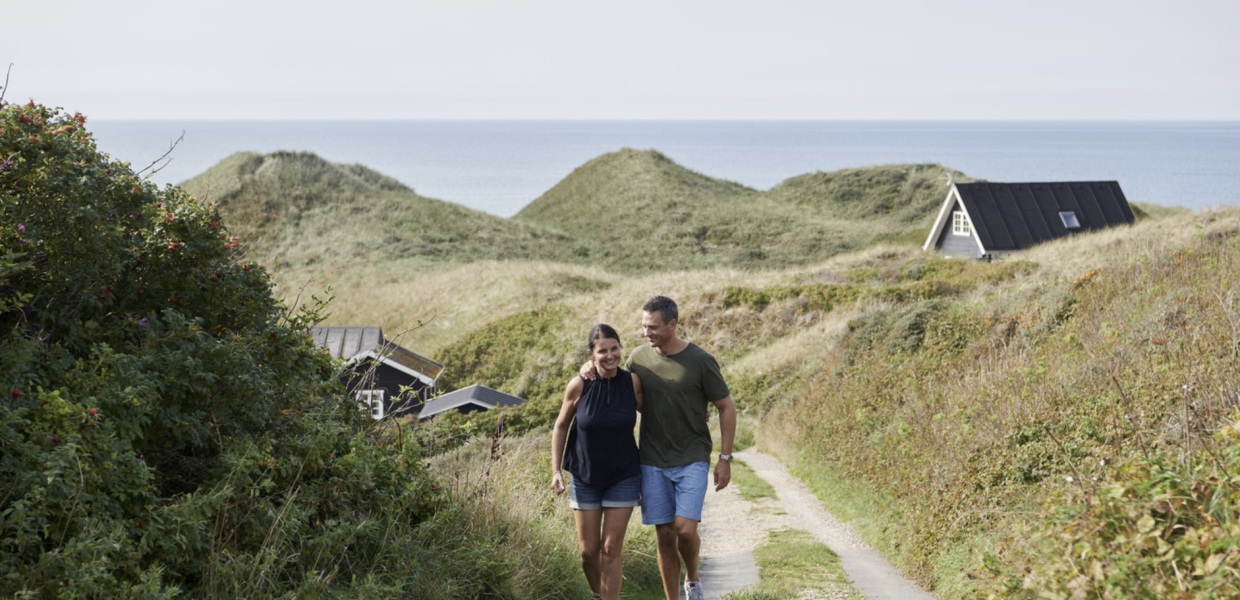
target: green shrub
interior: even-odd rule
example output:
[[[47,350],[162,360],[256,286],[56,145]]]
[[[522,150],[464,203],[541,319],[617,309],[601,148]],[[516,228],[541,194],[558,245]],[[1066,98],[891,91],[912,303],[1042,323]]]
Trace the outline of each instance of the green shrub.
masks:
[[[1075,598],[1096,599],[1147,598],[1233,598],[1240,595],[1240,475],[1240,439],[1235,438],[1240,422],[1226,430],[1232,441],[1219,452],[1205,448],[1186,461],[1162,451],[1119,465],[1104,482],[1077,487],[1046,500],[1041,527],[1032,542],[1036,551],[1022,561],[1007,565],[991,554],[986,562],[995,576],[990,596],[1006,598]]]
[[[0,429],[0,595],[38,598],[192,596],[221,597],[299,597],[324,593],[377,596],[461,597],[432,555],[464,552],[479,557],[454,572],[473,571],[497,550],[431,530],[439,501],[416,447],[393,435],[374,435],[372,423],[347,403],[340,403],[337,368],[306,334],[325,308],[318,302],[294,312],[274,299],[264,268],[245,260],[244,247],[228,233],[215,211],[174,186],[159,190],[123,164],[97,151],[82,117],[32,104],[0,106],[0,384],[5,387]],[[483,570],[478,590],[502,587]]]

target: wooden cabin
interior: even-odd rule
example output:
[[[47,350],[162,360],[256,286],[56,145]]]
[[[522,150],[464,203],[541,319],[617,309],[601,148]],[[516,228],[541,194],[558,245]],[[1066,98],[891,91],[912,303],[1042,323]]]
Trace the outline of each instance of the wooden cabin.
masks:
[[[996,183],[953,183],[922,249],[934,249],[944,256],[978,258],[994,258],[1060,237],[1135,222],[1134,214],[1118,183],[1114,181],[1084,182]]]
[[[527,400],[501,392],[480,384],[476,384],[465,388],[441,395],[425,403],[419,415],[419,420],[424,420],[447,411],[455,409],[461,412],[472,412],[492,409],[503,406],[516,406],[524,404]]]
[[[376,421],[391,416],[416,415],[428,399],[434,396],[436,383],[444,368],[442,364],[408,350],[386,339],[380,327],[318,327],[311,331],[315,344],[329,352],[333,359],[345,359],[350,367],[341,378],[349,396],[358,402],[359,408],[367,410]]]

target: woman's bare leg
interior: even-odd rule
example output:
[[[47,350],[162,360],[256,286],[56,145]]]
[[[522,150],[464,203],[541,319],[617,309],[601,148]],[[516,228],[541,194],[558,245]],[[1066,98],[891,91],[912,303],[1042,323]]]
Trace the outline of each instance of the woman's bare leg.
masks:
[[[601,594],[604,600],[618,600],[623,579],[622,554],[627,527],[633,511],[632,507],[624,508],[603,508],[601,555]]]
[[[602,594],[602,570],[600,533],[603,510],[574,510],[578,535],[582,569],[592,591],[596,594]]]

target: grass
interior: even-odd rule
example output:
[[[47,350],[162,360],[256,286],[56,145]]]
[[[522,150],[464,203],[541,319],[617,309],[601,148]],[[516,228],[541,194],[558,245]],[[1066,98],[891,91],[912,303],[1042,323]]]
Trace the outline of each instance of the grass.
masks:
[[[1048,244],[1023,255],[1037,266],[999,284],[982,281],[945,306],[875,304],[850,317],[842,330],[827,328],[800,337],[796,347],[820,347],[815,361],[787,359],[761,380],[797,382],[771,393],[759,435],[762,446],[785,459],[831,509],[856,527],[864,537],[945,598],[969,597],[987,584],[979,567],[988,556],[1014,560],[1031,549],[1001,532],[1025,530],[1037,520],[1037,502],[1063,488],[1067,476],[1103,477],[1112,463],[1156,448],[1198,446],[1213,422],[1235,407],[1238,335],[1234,280],[1240,279],[1240,215],[1235,211],[1173,216],[1164,221]],[[1203,415],[1185,422],[1182,407],[1186,402]],[[1152,241],[1152,232],[1174,231],[1176,236]],[[830,401],[810,391],[831,390]],[[874,263],[873,273],[892,269]],[[1183,389],[1197,390],[1187,402]]]
[[[844,600],[864,598],[852,585],[841,565],[838,556],[829,547],[814,540],[811,534],[800,530],[782,530],[771,532],[767,540],[754,552],[762,581],[759,585],[724,596],[729,600],[761,600],[824,596]]]
[[[1015,259],[993,264],[928,258],[911,249],[878,247],[836,257],[817,265],[760,273],[719,270],[623,278],[606,290],[573,296],[560,303],[563,327],[538,335],[539,347],[566,350],[553,366],[576,367],[577,324],[611,320],[625,332],[650,289],[667,290],[681,301],[686,334],[718,356],[746,418],[759,418],[757,441],[809,481],[826,503],[912,576],[947,598],[971,598],[985,584],[982,562],[999,552],[1012,561],[1029,549],[1001,534],[1035,525],[1038,501],[1059,489],[1072,469],[1098,471],[1099,460],[1133,455],[1155,443],[1190,443],[1201,431],[1166,440],[1167,432],[1184,431],[1177,409],[1184,381],[1198,390],[1222,390],[1196,403],[1217,413],[1233,401],[1236,336],[1235,280],[1240,280],[1240,211],[1183,214],[1040,246]],[[852,301],[824,303],[813,298],[816,283],[854,286],[861,292]],[[548,366],[538,352],[521,351],[501,373],[533,373]],[[726,304],[730,287],[766,294],[767,301]],[[513,345],[512,336],[484,327],[477,335]],[[884,291],[907,288],[930,290],[928,297]]]
[[[788,179],[766,193],[684,169],[659,152],[626,149],[601,156],[583,165],[516,215],[515,220],[566,232],[577,232],[590,241],[587,256],[618,271],[640,272],[673,264],[680,268],[700,268],[718,265],[749,269],[805,264],[872,243],[878,237],[901,237],[909,231],[928,228],[934,208],[942,201],[946,191],[942,177],[948,170],[938,165],[888,165],[805,175]],[[606,207],[603,220],[588,206]]]
[[[738,487],[741,497],[747,501],[754,502],[764,499],[777,499],[776,491],[772,486],[759,476],[742,460],[738,458],[733,461],[731,470],[732,478],[732,483]]]
[[[533,225],[513,221],[447,202],[424,197],[397,181],[362,166],[331,163],[309,152],[277,152],[269,154],[237,153],[181,186],[198,198],[218,204],[253,257],[270,266],[311,267],[318,272],[344,271],[370,264],[417,257],[437,262],[465,263],[479,260],[516,258],[570,260],[572,243],[568,236]]]
[[[572,513],[565,496],[555,496],[550,489],[549,463],[550,433],[542,430],[522,436],[481,438],[430,460],[432,471],[461,506],[460,518],[448,527],[458,534],[463,533],[478,543],[498,548],[508,562],[484,567],[501,571],[504,592],[500,596],[515,598],[589,598],[590,592],[580,569],[576,532]],[[641,599],[662,588],[655,558],[654,528],[642,526],[636,512],[629,524],[624,553],[624,598]]]
[[[436,214],[449,235],[406,240],[411,223],[383,244],[359,243],[349,215],[310,194],[294,194],[287,208],[276,198],[282,176],[313,192],[322,182],[310,157],[267,157],[266,161],[297,163],[283,171],[242,156],[230,168],[247,168],[260,193],[253,217],[261,226],[290,225],[304,247],[276,227],[256,238],[255,250],[290,257],[275,275],[294,282],[314,271],[336,286],[338,317],[400,329],[420,319],[431,323],[409,334],[414,350],[422,333],[437,357],[451,357],[449,384],[481,382],[528,397],[527,408],[463,417],[449,426],[486,431],[502,413],[516,430],[546,427],[564,384],[583,359],[583,334],[594,322],[612,323],[630,349],[638,344],[639,305],[654,292],[670,295],[681,304],[681,333],[718,356],[744,417],[737,441],[753,439],[785,460],[834,510],[910,575],[950,599],[987,594],[986,563],[1021,564],[1035,550],[1006,532],[1037,529],[1041,501],[1065,490],[1067,476],[1106,477],[1108,466],[1155,449],[1197,448],[1240,395],[1240,308],[1240,210],[1185,212],[1146,207],[1138,224],[1054,241],[994,264],[929,258],[915,248],[942,195],[935,191],[936,165],[906,165],[802,176],[764,192],[688,172],[655,152],[623,151],[592,160],[506,225],[482,217],[457,230],[450,212]],[[340,168],[330,189],[353,186],[340,205],[371,219],[403,205],[410,193],[361,168]],[[596,223],[589,206],[615,208],[616,225]],[[462,248],[458,257],[435,248]],[[341,238],[326,226],[340,222]]]
[[[939,178],[946,169],[935,165],[895,165],[804,175],[764,192],[697,174],[652,151],[625,150],[606,154],[580,167],[514,218],[506,219],[422,196],[397,181],[362,166],[331,163],[307,152],[237,153],[182,185],[194,195],[219,205],[251,258],[267,265],[284,297],[333,294],[336,299],[328,325],[378,325],[393,333],[418,328],[418,350],[428,354],[455,341],[463,333],[528,307],[563,301],[607,288],[623,278],[686,269],[739,269],[750,272],[810,264],[887,239],[914,246],[943,195]],[[648,213],[661,214],[657,232],[642,224]],[[594,216],[610,214],[605,224]]]

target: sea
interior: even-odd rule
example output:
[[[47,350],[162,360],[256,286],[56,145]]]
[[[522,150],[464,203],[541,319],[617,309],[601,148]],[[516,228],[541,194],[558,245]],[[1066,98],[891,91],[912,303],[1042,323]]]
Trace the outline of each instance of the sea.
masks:
[[[704,174],[765,190],[788,178],[810,172],[893,163],[938,163],[977,178],[1000,182],[1118,180],[1129,200],[1198,209],[1240,204],[1240,122],[998,121],[269,121],[100,121],[89,123],[101,150],[140,169],[172,151],[149,178],[158,183],[179,183],[202,172],[236,151],[308,150],[334,162],[363,164],[405,183],[422,195],[448,201],[504,217],[513,215],[591,158],[626,147],[658,150],[681,165]]]

